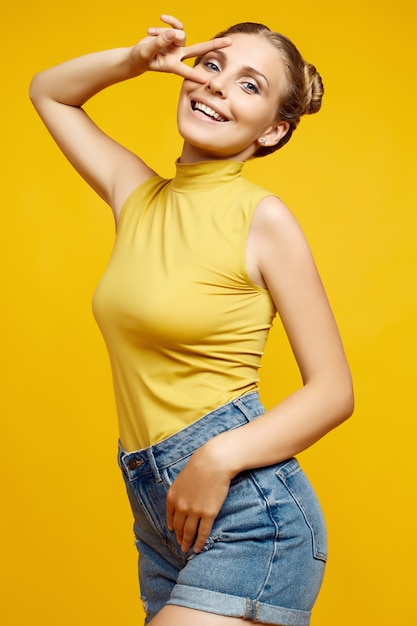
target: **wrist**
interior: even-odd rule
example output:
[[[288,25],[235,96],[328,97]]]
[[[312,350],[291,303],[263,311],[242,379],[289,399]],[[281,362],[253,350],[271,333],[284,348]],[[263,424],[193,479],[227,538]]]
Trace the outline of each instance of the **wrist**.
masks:
[[[212,438],[202,446],[201,450],[206,458],[206,462],[210,463],[224,473],[231,479],[246,468],[244,465],[243,460],[236,441],[236,431],[233,430],[222,433]]]
[[[114,82],[121,82],[135,77],[141,74],[145,70],[140,70],[133,60],[132,53],[134,49],[134,45],[129,47],[119,48],[112,51],[112,55],[109,59],[109,73],[114,75]]]

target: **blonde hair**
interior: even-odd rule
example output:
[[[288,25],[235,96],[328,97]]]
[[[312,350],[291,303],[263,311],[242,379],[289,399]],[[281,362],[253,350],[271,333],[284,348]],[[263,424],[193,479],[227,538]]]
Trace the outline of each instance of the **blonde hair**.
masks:
[[[305,61],[296,47],[287,37],[279,33],[271,31],[268,27],[262,24],[251,22],[243,22],[232,26],[217,34],[215,38],[241,33],[250,34],[261,36],[268,40],[279,52],[283,61],[286,75],[286,92],[281,95],[275,119],[280,122],[285,121],[289,123],[289,128],[287,132],[281,139],[277,145],[269,147],[260,146],[253,156],[257,157],[264,156],[271,153],[285,145],[290,139],[299,122],[302,115],[317,113],[321,107],[324,90],[322,79],[315,67]]]

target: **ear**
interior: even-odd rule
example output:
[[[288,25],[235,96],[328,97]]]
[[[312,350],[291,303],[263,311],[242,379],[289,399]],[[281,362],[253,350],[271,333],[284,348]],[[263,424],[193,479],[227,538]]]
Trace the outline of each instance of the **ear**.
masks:
[[[258,143],[264,147],[268,147],[277,145],[282,138],[288,131],[290,126],[289,122],[284,121],[282,122],[277,122],[272,126],[258,139]]]

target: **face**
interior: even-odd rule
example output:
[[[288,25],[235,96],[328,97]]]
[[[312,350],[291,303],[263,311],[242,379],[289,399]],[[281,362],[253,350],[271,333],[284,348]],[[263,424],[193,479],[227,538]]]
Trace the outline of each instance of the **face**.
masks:
[[[180,94],[177,119],[179,131],[184,140],[184,145],[181,162],[191,162],[225,158],[244,161],[250,157],[260,145],[261,138],[267,142],[263,145],[275,145],[285,133],[287,129],[287,123],[278,123],[275,118],[280,95],[285,88],[284,66],[280,54],[268,40],[255,34],[231,34],[232,44],[226,48],[206,54],[196,68],[205,80],[204,85],[185,79]]]

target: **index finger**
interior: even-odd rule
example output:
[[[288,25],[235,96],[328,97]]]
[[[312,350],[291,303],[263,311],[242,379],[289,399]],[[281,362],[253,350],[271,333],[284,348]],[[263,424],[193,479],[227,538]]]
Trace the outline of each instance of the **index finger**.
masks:
[[[194,68],[182,62],[186,59],[203,56],[209,52],[229,46],[232,42],[231,38],[223,37],[200,43],[184,48],[184,53],[181,58],[178,69],[178,74],[187,79],[199,83],[204,83],[208,79],[204,76]]]
[[[197,57],[207,54],[207,53],[218,49],[227,47],[231,45],[232,41],[231,37],[220,37],[208,41],[196,44],[191,45],[184,48],[184,53],[182,56],[182,60],[190,58]]]

